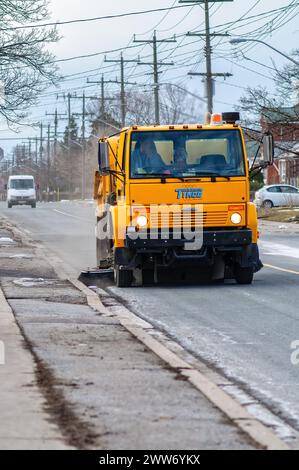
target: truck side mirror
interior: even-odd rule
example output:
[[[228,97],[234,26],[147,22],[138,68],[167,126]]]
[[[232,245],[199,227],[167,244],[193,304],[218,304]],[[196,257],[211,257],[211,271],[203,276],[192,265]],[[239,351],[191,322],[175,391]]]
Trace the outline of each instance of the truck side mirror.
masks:
[[[98,156],[99,170],[101,175],[108,175],[110,170],[109,153],[109,151],[108,144],[104,142],[99,142],[98,149]]]
[[[5,191],[6,190],[8,189],[8,185],[6,183],[4,186]]]
[[[272,133],[268,133],[263,136],[263,158],[264,162],[270,165],[272,165],[274,161],[274,141]]]

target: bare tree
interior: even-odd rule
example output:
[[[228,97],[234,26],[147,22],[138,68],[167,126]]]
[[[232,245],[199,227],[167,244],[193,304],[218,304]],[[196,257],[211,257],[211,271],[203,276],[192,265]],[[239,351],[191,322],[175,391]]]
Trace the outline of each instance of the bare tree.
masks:
[[[54,64],[54,56],[46,50],[46,45],[55,42],[59,39],[55,28],[39,27],[30,27],[30,25],[43,21],[48,17],[48,0],[1,0],[0,5],[0,67],[3,95],[0,104],[0,114],[5,117],[9,125],[18,123],[25,117],[27,108],[36,102],[38,95],[51,84],[55,83],[57,70]]]
[[[245,93],[240,100],[241,109],[243,113],[244,120],[246,124],[257,129],[262,125],[275,133],[282,132],[283,137],[281,145],[276,142],[276,148],[282,152],[287,151],[298,156],[299,152],[294,147],[295,141],[298,140],[299,132],[298,126],[299,116],[299,94],[298,67],[293,65],[287,65],[281,69],[275,68],[273,79],[275,83],[275,93],[272,95],[266,87],[262,86],[254,88],[248,87]],[[293,53],[299,57],[299,50]]]
[[[127,93],[126,100],[126,109],[127,113],[126,116],[127,123],[133,125],[151,125],[154,121],[154,104],[153,99],[152,92],[146,91],[142,92],[133,88]]]
[[[200,114],[195,112],[195,106],[194,99],[189,96],[187,90],[172,84],[168,84],[160,87],[160,96],[161,122],[167,124],[173,124],[187,122],[193,122],[197,120],[195,114]],[[129,125],[152,125],[155,121],[155,111],[154,106],[153,93],[151,89],[141,91],[133,86],[126,94],[126,123]],[[121,106],[120,97],[118,94],[114,96],[114,101],[107,103],[106,111],[104,116],[100,116],[101,112],[101,107],[100,103],[93,103],[92,107],[92,111],[104,121],[116,127],[120,127],[120,110]]]
[[[163,123],[176,123],[193,122],[198,120],[195,115],[196,113],[198,117],[199,112],[195,113],[195,104],[194,99],[189,96],[187,91],[180,87],[178,87],[169,83],[164,87],[162,95],[162,106],[161,114]]]

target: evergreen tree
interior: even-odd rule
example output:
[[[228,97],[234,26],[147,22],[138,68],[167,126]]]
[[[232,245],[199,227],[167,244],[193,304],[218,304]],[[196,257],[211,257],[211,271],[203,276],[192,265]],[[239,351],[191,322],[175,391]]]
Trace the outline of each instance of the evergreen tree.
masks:
[[[78,149],[78,145],[76,145],[76,142],[79,142],[79,131],[77,123],[75,118],[74,115],[71,115],[70,122],[70,135],[69,132],[69,126],[67,125],[64,132],[63,140],[63,144],[68,147],[69,141],[69,137],[70,139],[70,149],[74,148]]]

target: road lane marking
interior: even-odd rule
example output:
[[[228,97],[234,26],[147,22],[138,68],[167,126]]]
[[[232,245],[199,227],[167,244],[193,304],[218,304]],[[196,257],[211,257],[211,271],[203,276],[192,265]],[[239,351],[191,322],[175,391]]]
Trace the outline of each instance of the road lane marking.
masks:
[[[290,270],[290,269],[283,268],[269,264],[264,264],[265,267],[272,269],[278,270],[284,272],[290,273],[292,274],[299,275],[299,271]]]
[[[95,222],[90,219],[86,219],[72,214],[70,214],[66,212],[55,209],[51,209],[55,212],[60,214],[65,215],[69,217],[77,219],[83,221],[81,220],[88,222]]]

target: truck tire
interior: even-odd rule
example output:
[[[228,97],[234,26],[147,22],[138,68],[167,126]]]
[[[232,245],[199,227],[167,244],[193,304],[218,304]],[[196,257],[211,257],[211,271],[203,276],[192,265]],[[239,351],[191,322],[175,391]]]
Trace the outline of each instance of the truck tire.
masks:
[[[12,203],[8,202],[7,206],[9,210],[10,209],[12,208]]]
[[[236,266],[234,273],[235,279],[238,284],[240,284],[247,285],[252,283],[253,279],[253,275],[254,275],[252,267],[244,267]]]
[[[36,203],[32,203],[31,206],[31,208],[36,208]]]
[[[133,279],[133,274],[131,270],[120,270],[118,265],[114,269],[114,273],[115,285],[118,287],[124,287],[122,288],[130,287],[132,283]]]

